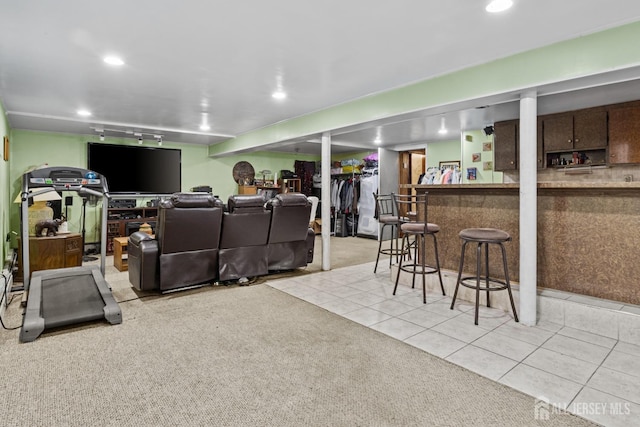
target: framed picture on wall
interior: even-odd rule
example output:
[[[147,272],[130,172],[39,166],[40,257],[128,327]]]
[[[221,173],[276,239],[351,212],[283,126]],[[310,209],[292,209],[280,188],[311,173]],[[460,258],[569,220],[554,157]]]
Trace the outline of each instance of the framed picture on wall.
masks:
[[[476,180],[477,178],[477,169],[475,168],[467,168],[467,179],[471,181]]]
[[[460,166],[460,161],[442,161],[440,162],[439,163],[439,168],[442,169],[455,169],[456,167],[459,168]]]
[[[481,153],[473,153],[472,156],[472,162],[480,162],[481,160]]]
[[[6,136],[4,136],[3,141],[4,150],[3,154],[3,158],[6,162],[7,161],[9,160],[9,138]]]
[[[492,143],[490,142],[484,142],[483,145],[483,151],[492,151]]]

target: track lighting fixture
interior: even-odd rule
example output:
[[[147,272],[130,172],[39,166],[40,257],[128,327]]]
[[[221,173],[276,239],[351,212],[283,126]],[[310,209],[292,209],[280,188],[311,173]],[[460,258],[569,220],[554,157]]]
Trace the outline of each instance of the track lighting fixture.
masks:
[[[154,133],[159,131],[157,130],[149,132],[141,131],[136,131],[129,129],[106,128],[102,126],[95,127],[90,128],[97,133],[99,137],[100,141],[105,141],[105,136],[107,131],[111,134],[121,133],[127,135],[124,137],[128,138],[135,137],[140,145],[144,144],[145,135],[149,140],[152,138],[157,142],[158,146],[162,146],[164,135],[161,133]]]

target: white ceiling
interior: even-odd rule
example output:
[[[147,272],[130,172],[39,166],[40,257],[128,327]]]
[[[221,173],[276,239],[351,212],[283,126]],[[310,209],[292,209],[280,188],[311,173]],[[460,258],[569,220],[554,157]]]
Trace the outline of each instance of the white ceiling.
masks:
[[[636,0],[515,0],[512,10],[492,16],[483,10],[488,0],[453,0],[445,1],[405,0],[389,1],[363,0],[307,2],[298,0],[245,1],[203,0],[111,0],[107,3],[82,0],[35,1],[0,1],[0,96],[12,129],[90,134],[103,127],[108,137],[131,137],[137,131],[150,141],[155,133],[172,142],[213,144],[262,127],[359,98],[527,50],[639,20],[640,2]],[[496,120],[517,117],[518,105],[507,94],[490,102],[487,108],[475,108],[474,104],[453,106],[446,111],[417,113],[377,123],[368,123],[336,131],[334,151],[372,148],[377,132],[400,148],[439,138],[440,116],[445,115],[450,138],[462,129],[479,129]],[[551,95],[538,101],[541,109],[552,112],[567,104],[574,109],[577,100],[586,106],[638,98],[638,73],[632,81],[616,88],[597,88],[574,94],[569,104],[566,95]],[[301,141],[283,142],[269,148],[274,150],[320,153],[312,135]],[[101,60],[106,54],[117,54],[127,62],[122,68],[107,67]],[[279,102],[269,96],[280,83],[289,97]],[[83,108],[93,112],[89,119],[77,117],[76,110]],[[211,125],[210,132],[198,130],[204,116]],[[549,86],[548,93],[568,91]]]

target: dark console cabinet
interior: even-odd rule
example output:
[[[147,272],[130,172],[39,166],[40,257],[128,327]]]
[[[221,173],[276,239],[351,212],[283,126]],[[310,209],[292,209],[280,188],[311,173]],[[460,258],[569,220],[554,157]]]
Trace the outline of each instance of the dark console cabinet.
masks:
[[[155,224],[158,211],[158,207],[137,207],[133,208],[108,208],[107,233],[107,254],[112,255],[114,251],[113,238],[118,237],[127,237],[138,229],[145,222],[150,224],[155,230]]]

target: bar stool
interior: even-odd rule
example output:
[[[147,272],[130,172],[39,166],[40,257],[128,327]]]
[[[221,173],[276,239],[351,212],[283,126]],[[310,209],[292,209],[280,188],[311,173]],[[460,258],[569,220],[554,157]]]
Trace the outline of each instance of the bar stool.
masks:
[[[459,237],[463,240],[459,271],[452,302],[450,309],[454,308],[459,286],[462,285],[468,288],[475,289],[476,293],[475,308],[475,315],[474,324],[478,325],[479,299],[481,290],[486,291],[487,307],[490,307],[490,292],[507,289],[515,321],[519,322],[510,285],[506,254],[505,248],[503,243],[511,240],[511,236],[506,232],[502,230],[491,228],[470,228],[464,229],[459,233]],[[498,245],[501,249],[505,281],[489,277],[489,244]],[[476,258],[476,276],[461,277],[464,266],[464,260],[466,245],[469,243],[477,243]],[[485,255],[485,262],[484,275],[482,275],[481,261],[483,247]],[[473,279],[475,283],[464,283]],[[481,281],[484,281],[484,286],[481,286]]]
[[[422,194],[412,195],[391,194],[396,206],[396,210],[401,218],[404,218],[400,226],[403,236],[401,250],[409,252],[412,245],[414,249],[414,256],[410,264],[403,264],[403,257],[400,257],[393,295],[396,294],[401,271],[412,273],[412,288],[415,288],[415,278],[417,273],[422,276],[423,294],[423,303],[426,303],[426,274],[438,274],[439,280],[443,295],[445,294],[440,268],[436,235],[440,230],[439,225],[427,222],[427,192]],[[435,260],[435,265],[429,265],[426,261],[426,236],[430,236],[433,241]],[[410,242],[409,236],[414,236],[414,243]]]
[[[397,260],[401,253],[398,243],[398,228],[401,221],[394,208],[394,202],[391,195],[381,195],[373,193],[376,203],[377,216],[379,224],[381,224],[380,234],[378,238],[379,242],[378,252],[374,269],[374,273],[376,272],[379,260],[381,254],[385,255],[389,255],[389,266],[391,266],[393,256],[395,255]],[[382,248],[382,238],[386,227],[391,227],[391,236],[390,247],[386,248]]]

